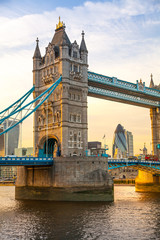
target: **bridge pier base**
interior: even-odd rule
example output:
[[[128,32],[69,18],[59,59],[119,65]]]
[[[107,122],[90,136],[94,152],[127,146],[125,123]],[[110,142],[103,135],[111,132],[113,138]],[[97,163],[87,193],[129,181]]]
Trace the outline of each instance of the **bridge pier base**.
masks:
[[[146,172],[140,170],[137,172],[139,172],[137,177],[135,181],[135,190],[138,192],[160,192],[160,176],[158,174],[154,174]]]
[[[111,177],[108,172],[108,165],[105,157],[73,157],[65,158],[58,158],[54,159],[54,165],[50,167],[19,167],[18,172],[15,191],[15,195],[16,199],[48,200],[57,201],[114,201],[113,182]]]

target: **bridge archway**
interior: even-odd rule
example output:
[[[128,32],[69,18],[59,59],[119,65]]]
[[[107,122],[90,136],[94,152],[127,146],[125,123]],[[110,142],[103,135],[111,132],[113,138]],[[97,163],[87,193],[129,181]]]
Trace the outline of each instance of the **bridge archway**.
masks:
[[[61,155],[60,141],[59,141],[58,137],[57,137],[53,135],[48,135],[50,136],[45,136],[40,140],[39,147],[38,156],[41,157],[57,157]]]

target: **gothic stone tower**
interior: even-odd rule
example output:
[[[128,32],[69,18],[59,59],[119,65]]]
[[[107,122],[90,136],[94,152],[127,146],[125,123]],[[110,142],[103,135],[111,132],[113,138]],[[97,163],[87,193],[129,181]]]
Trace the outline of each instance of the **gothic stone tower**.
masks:
[[[88,81],[87,77],[88,59],[88,53],[84,38],[84,32],[82,32],[82,39],[80,49],[77,42],[71,43],[65,31],[65,25],[60,20],[56,27],[55,33],[52,40],[48,45],[44,56],[41,57],[38,38],[37,43],[33,58],[33,83],[35,86],[34,98],[39,95],[48,88],[62,75],[62,81],[46,102],[37,110],[34,116],[34,152],[35,156],[45,156],[46,154],[49,156],[61,156],[65,157],[70,156],[84,156],[87,148],[87,101]]]

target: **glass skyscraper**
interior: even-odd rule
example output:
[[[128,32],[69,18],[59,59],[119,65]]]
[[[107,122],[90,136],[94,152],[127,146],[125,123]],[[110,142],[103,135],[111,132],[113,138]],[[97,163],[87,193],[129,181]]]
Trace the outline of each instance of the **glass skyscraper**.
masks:
[[[129,156],[133,156],[133,136],[131,132],[126,131],[122,125],[120,124],[119,123],[114,133],[113,144],[112,152],[112,156],[115,158],[119,158],[124,157],[124,158]]]

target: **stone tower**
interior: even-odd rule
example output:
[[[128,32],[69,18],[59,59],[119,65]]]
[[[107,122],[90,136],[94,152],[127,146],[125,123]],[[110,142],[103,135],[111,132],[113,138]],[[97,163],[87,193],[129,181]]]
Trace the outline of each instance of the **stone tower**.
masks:
[[[55,33],[52,40],[48,45],[44,56],[42,58],[39,47],[39,41],[37,38],[37,43],[33,58],[33,83],[35,86],[34,98],[39,95],[48,88],[62,75],[62,81],[49,98],[36,112],[34,116],[34,152],[35,156],[61,156],[65,157],[70,156],[84,156],[88,141],[87,134],[88,129],[87,124],[87,104],[88,82],[87,74],[88,64],[88,53],[84,38],[84,32],[82,32],[82,39],[80,48],[77,42],[71,43],[65,31],[65,25],[60,20],[56,27]]]

